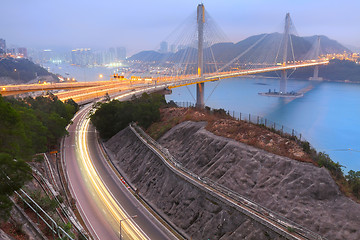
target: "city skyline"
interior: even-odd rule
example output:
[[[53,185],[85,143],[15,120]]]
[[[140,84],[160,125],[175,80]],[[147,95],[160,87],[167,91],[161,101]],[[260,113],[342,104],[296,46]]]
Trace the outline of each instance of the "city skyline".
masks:
[[[73,48],[108,48],[112,46],[126,46],[129,56],[142,50],[156,50],[160,48],[160,43],[190,15],[196,11],[197,2],[189,0],[178,2],[156,0],[149,2],[144,1],[128,2],[117,2],[109,0],[99,2],[77,1],[66,1],[45,2],[38,0],[29,2],[25,1],[16,2],[8,0],[2,3],[2,7],[7,10],[0,15],[0,38],[6,39],[8,46],[39,48],[54,48],[58,47]],[[360,32],[355,29],[360,19],[355,10],[360,8],[360,3],[351,0],[337,1],[330,1],[320,0],[315,2],[305,1],[290,1],[280,0],[270,1],[257,0],[252,2],[232,1],[223,2],[219,5],[217,1],[203,1],[206,9],[223,31],[230,42],[238,42],[251,35],[274,32],[282,30],[282,23],[286,13],[290,12],[299,36],[325,35],[347,46],[360,47]]]

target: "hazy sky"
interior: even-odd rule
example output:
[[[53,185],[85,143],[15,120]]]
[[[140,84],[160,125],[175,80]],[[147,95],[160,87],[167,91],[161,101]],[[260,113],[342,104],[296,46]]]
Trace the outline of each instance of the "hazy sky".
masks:
[[[190,15],[195,12],[198,1],[190,0],[89,0],[0,0],[0,38],[6,39],[8,45],[44,48],[61,47],[77,48],[81,47],[102,48],[125,46],[130,54],[144,49],[151,50],[158,49],[159,43],[163,40],[181,23]],[[289,11],[299,35],[304,36],[319,34],[325,35],[342,43],[360,47],[360,0],[203,0],[206,9],[228,37],[230,41],[237,42],[251,35],[268,32],[281,31],[285,14]]]

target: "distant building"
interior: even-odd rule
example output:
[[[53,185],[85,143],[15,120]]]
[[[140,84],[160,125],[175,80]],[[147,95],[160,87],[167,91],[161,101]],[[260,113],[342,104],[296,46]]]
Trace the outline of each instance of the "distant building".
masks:
[[[93,54],[95,55],[94,56],[95,64],[100,65],[102,65],[104,63],[103,54],[102,52],[97,52]]]
[[[76,49],[72,50],[72,55],[71,53],[72,59],[72,64],[83,66],[94,65],[95,61],[94,56],[90,48],[83,48],[79,49]]]
[[[7,49],[7,53],[9,53],[14,56],[16,56],[16,49],[14,48],[9,48],[11,49]]]
[[[5,39],[0,39],[0,49],[4,51],[2,52],[6,52],[6,43]]]
[[[168,43],[165,41],[164,41],[160,43],[160,48],[159,52],[162,53],[167,53],[168,51]]]
[[[52,60],[53,60],[54,56],[54,52],[50,49],[47,49],[43,50],[41,53],[40,51],[39,57],[41,62],[48,62]]]
[[[109,48],[109,59],[110,63],[113,62],[115,62],[116,56],[116,52],[115,48]]]
[[[124,47],[119,47],[115,50],[117,50],[117,60],[125,60],[126,58],[126,48]]]
[[[106,52],[102,52],[102,62],[103,64],[107,64],[111,63],[111,55],[109,51],[104,51]]]
[[[21,47],[22,48],[18,48],[18,54],[24,56],[22,57],[27,58],[28,57],[27,48]]]
[[[171,53],[175,53],[176,51],[176,45],[174,44],[173,43],[170,47],[170,51]]]

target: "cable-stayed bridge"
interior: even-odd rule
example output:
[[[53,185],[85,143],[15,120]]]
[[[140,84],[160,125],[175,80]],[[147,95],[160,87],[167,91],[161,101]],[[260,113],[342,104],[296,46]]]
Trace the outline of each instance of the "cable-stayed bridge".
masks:
[[[287,92],[287,86],[288,72],[305,67],[315,67],[313,79],[318,79],[318,66],[328,64],[328,59],[319,59],[320,38],[311,49],[296,60],[294,55],[298,55],[299,50],[294,46],[293,41],[297,34],[289,14],[286,15],[283,33],[276,39],[270,39],[268,34],[264,34],[245,48],[233,59],[225,63],[223,59],[216,59],[216,56],[221,55],[216,49],[217,44],[224,40],[224,35],[206,10],[203,4],[199,4],[195,15],[190,16],[186,23],[179,27],[177,32],[173,33],[169,38],[173,38],[171,46],[177,46],[176,53],[164,54],[159,61],[148,60],[152,62],[152,69],[161,69],[165,71],[153,71],[142,77],[121,77],[116,75],[109,81],[64,83],[42,84],[31,84],[0,86],[0,93],[4,96],[14,95],[29,92],[55,90],[69,90],[55,94],[63,101],[71,98],[80,103],[87,102],[106,95],[115,95],[121,92],[131,92],[151,85],[155,87],[164,86],[170,89],[193,84],[197,84],[196,105],[201,108],[205,106],[204,95],[205,82],[253,74],[261,74],[269,72],[280,72],[281,78],[279,92],[263,93],[269,96],[292,97],[301,96],[296,94]]]
[[[158,64],[168,71],[163,74],[154,73],[150,78],[115,78],[111,81],[49,84],[39,84],[7,86],[0,86],[1,94],[5,95],[18,94],[24,92],[68,89],[69,91],[56,94],[62,101],[71,98],[80,103],[101,97],[107,94],[112,95],[123,93],[121,97],[138,92],[143,88],[173,88],[193,84],[197,84],[197,107],[204,107],[204,92],[205,82],[252,74],[259,74],[268,72],[279,71],[282,78],[278,95],[287,96],[286,83],[288,76],[287,72],[296,68],[317,66],[329,63],[326,59],[318,59],[318,55],[309,59],[295,60],[295,53],[292,42],[291,21],[289,13],[285,19],[285,28],[283,36],[279,41],[274,41],[275,47],[271,48],[261,45],[268,35],[261,36],[258,40],[251,44],[232,60],[227,62],[216,60],[213,47],[216,42],[213,37],[217,30],[210,24],[212,20],[208,17],[203,4],[199,4],[197,8],[194,32],[185,27],[185,34],[175,42],[185,47],[179,49],[176,54],[167,54]],[[66,162],[68,179],[73,192],[80,191],[74,194],[78,203],[90,210],[80,209],[90,216],[86,221],[94,221],[90,231],[97,235],[95,229],[99,228],[103,238],[113,237],[110,221],[117,228],[126,217],[118,206],[118,200],[127,194],[111,194],[111,188],[105,187],[105,181],[111,182],[116,178],[110,177],[102,179],[100,175],[108,172],[105,159],[95,141],[88,141],[90,135],[94,138],[95,131],[91,130],[87,115],[92,107],[89,105],[82,108],[74,118],[74,124],[69,127],[70,137],[64,139],[62,143],[62,161]],[[246,215],[261,222],[290,239],[322,239],[321,237],[297,226],[276,215],[263,210],[260,206],[243,198],[243,203],[241,207]],[[204,181],[197,177],[195,178],[184,174],[174,161],[173,171],[199,186],[224,199],[224,191],[229,195],[234,194],[225,189],[211,183],[214,189],[209,188],[209,184],[204,185]],[[128,234],[134,232],[135,239],[145,239],[135,226],[128,226]],[[91,195],[104,207],[99,212],[95,204],[90,204],[87,197]],[[109,222],[95,221],[103,215],[109,216]],[[92,194],[87,194],[85,185],[91,185]],[[173,162],[163,159],[170,167]],[[87,181],[81,181],[80,175]],[[153,229],[160,229],[155,224]],[[172,157],[160,154],[164,157],[170,158]],[[95,167],[94,159],[98,159]],[[233,205],[241,206],[233,201]],[[137,202],[134,206],[139,209]],[[148,221],[143,224],[149,226]],[[92,148],[96,151],[87,151]],[[101,167],[102,171],[96,171]],[[164,239],[159,237],[153,239]]]

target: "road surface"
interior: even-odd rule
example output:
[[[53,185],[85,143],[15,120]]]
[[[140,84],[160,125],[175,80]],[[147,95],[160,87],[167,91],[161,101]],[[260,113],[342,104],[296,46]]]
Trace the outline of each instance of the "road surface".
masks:
[[[91,106],[87,104],[79,111],[73,119],[73,124],[68,127],[69,135],[65,139],[62,148],[65,167],[70,190],[75,200],[80,213],[91,234],[94,239],[119,239],[120,225],[120,220],[136,215],[136,218],[122,221],[122,235],[123,239],[175,239],[177,238],[158,222],[137,200],[128,190],[113,171],[108,165],[97,142],[94,128],[87,117]]]

